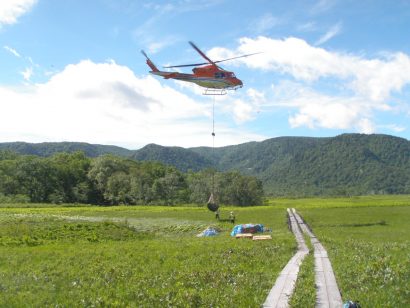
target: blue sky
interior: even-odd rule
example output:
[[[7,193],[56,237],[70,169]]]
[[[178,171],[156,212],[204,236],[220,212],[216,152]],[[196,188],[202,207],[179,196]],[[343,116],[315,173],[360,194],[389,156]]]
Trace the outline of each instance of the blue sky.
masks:
[[[135,150],[149,143],[187,147],[212,145],[212,111],[213,97],[202,95],[203,89],[195,85],[151,76],[140,51],[144,49],[158,66],[199,62],[203,61],[187,42],[192,40],[212,59],[217,60],[247,53],[263,52],[254,56],[223,63],[224,68],[234,72],[244,82],[244,88],[215,99],[215,146],[221,146],[282,136],[333,136],[343,133],[384,133],[410,139],[410,1],[352,0],[279,1],[211,0],[142,1],[136,0],[75,0],[65,1],[43,0],[7,0],[0,3],[0,142],[17,141],[36,142],[59,141],[75,141],[118,145]]]

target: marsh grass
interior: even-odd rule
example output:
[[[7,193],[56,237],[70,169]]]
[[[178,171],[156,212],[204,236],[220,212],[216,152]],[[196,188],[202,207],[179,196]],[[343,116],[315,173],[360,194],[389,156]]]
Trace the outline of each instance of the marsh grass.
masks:
[[[348,299],[358,301],[365,307],[410,307],[410,219],[410,206],[393,206],[379,207],[367,207],[304,209],[300,211],[304,218],[314,230],[315,234],[327,249],[336,277],[344,301]]]
[[[221,218],[228,217],[230,211],[234,210],[238,223],[261,223],[272,229],[272,241],[255,242],[248,240],[234,240],[229,235],[233,224],[215,221],[213,213],[198,207],[127,206],[109,207],[74,206],[50,207],[38,205],[32,208],[6,207],[0,208],[0,307],[84,307],[122,306],[141,307],[162,307],[166,306],[189,307],[257,307],[263,303],[277,276],[296,250],[296,243],[286,224],[286,207],[294,207],[300,212],[329,253],[343,299],[359,300],[364,307],[409,307],[410,255],[409,233],[410,196],[372,196],[348,198],[276,199],[268,200],[269,206],[240,208],[222,207]],[[313,290],[313,257],[311,253],[302,265],[292,307],[312,306]],[[221,235],[211,238],[198,238],[194,236],[211,224],[221,230]]]
[[[293,207],[299,209],[299,210],[307,208],[340,208],[365,207],[410,206],[410,195],[371,195],[369,196],[363,196],[341,197],[334,198],[324,197],[292,199],[284,198],[272,198],[267,200],[266,204],[284,208]]]
[[[261,208],[255,212],[236,210],[239,222],[260,222],[273,228],[274,240],[262,242],[234,239],[228,236],[233,224],[217,222],[208,210],[192,208],[131,208],[127,207],[115,208],[65,208],[0,209],[0,306],[10,307],[33,306],[44,307],[111,306],[160,307],[166,306],[191,307],[206,306],[210,307],[257,306],[264,300],[282,267],[287,263],[295,248],[293,237],[286,227],[285,213],[281,209]],[[211,238],[198,238],[194,236],[207,225],[213,225],[221,229],[221,235]],[[230,209],[225,209],[221,215],[227,215]]]

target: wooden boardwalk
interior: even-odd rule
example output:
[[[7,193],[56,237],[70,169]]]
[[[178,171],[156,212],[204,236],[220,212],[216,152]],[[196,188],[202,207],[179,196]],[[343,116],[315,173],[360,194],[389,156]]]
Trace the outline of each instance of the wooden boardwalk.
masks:
[[[342,307],[343,305],[342,299],[330,261],[326,250],[305,223],[298,213],[293,208],[292,211],[299,225],[303,232],[309,235],[312,244],[314,248],[315,270],[315,282],[317,291],[316,298],[316,307],[321,308],[327,308]]]
[[[299,214],[293,209],[287,209],[292,231],[298,244],[298,250],[281,272],[264,303],[262,307],[283,308],[289,307],[289,300],[294,290],[295,285],[300,266],[303,260],[309,251],[304,240],[302,232],[308,235],[314,248],[315,270],[315,283],[317,291],[316,298],[316,307],[323,308],[338,308],[343,306],[341,297],[330,261],[328,257],[327,252],[305,223]]]
[[[305,257],[309,252],[305,242],[303,236],[293,212],[288,209],[288,213],[290,221],[291,229],[295,236],[296,240],[298,244],[298,250],[294,256],[290,260],[281,272],[264,303],[262,307],[270,307],[285,308],[289,306],[288,302],[294,290],[295,285],[300,266],[302,262]]]

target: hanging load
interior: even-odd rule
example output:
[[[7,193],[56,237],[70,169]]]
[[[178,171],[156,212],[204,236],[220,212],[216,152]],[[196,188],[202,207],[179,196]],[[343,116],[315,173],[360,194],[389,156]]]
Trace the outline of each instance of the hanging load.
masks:
[[[215,200],[213,193],[211,193],[210,197],[207,203],[207,206],[210,211],[215,212],[218,210],[219,206]]]

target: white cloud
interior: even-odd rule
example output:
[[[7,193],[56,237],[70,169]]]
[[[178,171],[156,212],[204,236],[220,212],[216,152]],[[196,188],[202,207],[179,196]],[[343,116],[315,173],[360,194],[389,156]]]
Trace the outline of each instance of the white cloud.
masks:
[[[311,13],[316,14],[324,13],[325,12],[329,10],[335,5],[337,0],[318,0],[315,5],[314,4],[311,10]]]
[[[359,120],[357,124],[358,131],[365,134],[371,134],[375,133],[376,127],[375,129],[375,125],[370,119],[366,118],[363,118]]]
[[[8,46],[4,46],[4,49],[11,53],[12,54],[16,57],[20,58],[21,56],[16,50]]]
[[[240,124],[250,120],[254,118],[254,109],[252,105],[248,103],[246,103],[240,100],[235,100],[230,106],[231,109],[234,116],[235,121]]]
[[[274,17],[271,13],[267,13],[261,16],[251,24],[251,28],[254,32],[258,33],[262,33],[265,32],[278,25],[282,22],[280,18]]]
[[[410,85],[410,57],[403,53],[395,53],[384,59],[370,59],[372,60],[363,59],[358,62],[356,68],[352,67],[355,78],[351,84],[352,87],[357,93],[374,101],[383,101],[390,97],[391,93],[394,91],[399,92],[406,85]]]
[[[298,109],[297,112],[289,117],[289,123],[292,128],[305,126],[311,129],[319,128],[334,129],[354,129],[359,132],[364,133],[369,133],[374,132],[374,126],[370,119],[374,109],[382,109],[383,105],[377,107],[359,98],[339,97],[333,97],[320,94],[312,91],[306,90],[303,96],[295,95],[295,97],[287,101],[288,106]]]
[[[251,101],[258,105],[259,105],[266,101],[265,95],[264,93],[253,88],[249,88],[246,92],[247,95]]]
[[[288,120],[291,127],[300,127],[353,130],[364,133],[371,133],[380,128],[375,119],[376,112],[394,112],[398,103],[391,100],[393,96],[401,93],[404,88],[410,86],[410,56],[401,52],[385,54],[372,58],[331,51],[312,45],[301,39],[292,37],[283,39],[276,39],[260,36],[256,38],[240,38],[238,46],[234,51],[219,47],[214,48],[207,53],[210,57],[216,59],[233,57],[237,55],[263,51],[263,53],[247,58],[238,59],[233,61],[235,65],[244,64],[252,69],[268,71],[272,71],[293,78],[273,86],[272,92],[266,94],[265,100],[259,100],[258,108],[265,110],[269,108],[289,108],[294,109]],[[249,120],[244,115],[244,106],[237,108],[236,115],[238,119]],[[327,37],[323,37],[322,42],[334,35],[340,30],[337,24],[332,31],[329,31]],[[331,94],[322,88],[322,84],[332,84]],[[255,93],[248,92],[251,103],[255,98]]]
[[[25,81],[30,81],[30,79],[33,74],[33,69],[32,67],[28,67],[23,71],[21,73]]]
[[[18,18],[22,15],[29,11],[32,7],[38,0],[4,0],[0,2],[0,28],[2,24],[12,24],[16,23]]]
[[[303,32],[308,32],[315,31],[317,28],[317,26],[315,22],[311,21],[312,22],[306,22],[308,23],[301,24],[296,27],[297,30]]]
[[[89,61],[83,61],[77,64],[68,65],[64,70],[54,75],[46,83],[23,86],[19,89],[0,87],[1,106],[0,121],[0,141],[14,141],[19,140],[31,142],[56,141],[80,141],[93,143],[114,144],[125,146],[129,148],[136,148],[152,142],[165,145],[196,146],[211,144],[207,138],[211,133],[210,104],[197,102],[182,93],[162,84],[152,76],[137,77],[129,68],[112,63],[96,63]],[[239,134],[222,123],[218,123],[218,136],[217,141],[219,145],[233,144],[261,138],[262,137],[244,133]]]
[[[185,39],[179,35],[175,35],[161,36],[164,32],[163,29],[168,22],[173,22],[173,20],[181,18],[180,16],[184,14],[199,11],[203,11],[219,5],[224,1],[222,0],[179,0],[172,3],[164,2],[166,3],[158,3],[158,1],[148,2],[142,4],[144,8],[151,10],[149,18],[133,30],[132,34],[136,41],[140,44],[147,47],[148,51],[152,53],[155,53],[164,48]],[[139,7],[134,9],[137,10],[141,8]]]
[[[406,130],[406,127],[394,124],[389,124],[387,125],[380,125],[380,127],[385,128],[392,131],[396,133],[398,133],[402,132]]]
[[[232,60],[238,64],[242,63],[253,69],[259,69],[267,71],[274,71],[284,74],[288,74],[299,80],[311,83],[321,78],[338,78],[342,84],[364,98],[374,101],[382,101],[388,99],[393,91],[399,92],[406,85],[410,84],[410,56],[403,53],[392,53],[387,56],[371,59],[367,59],[363,57],[330,51],[323,48],[313,46],[301,39],[292,37],[281,40],[260,36],[255,39],[249,38],[240,38],[238,47],[234,52],[224,48],[216,47],[209,51],[208,55],[214,59],[232,57],[236,55],[263,51],[263,53],[250,57]]]
[[[300,83],[284,81],[272,87],[272,93],[267,93],[265,101],[260,107],[265,110],[278,109],[285,109],[289,110],[289,116],[288,121],[291,128],[295,128],[306,127],[310,129],[332,129],[354,131],[362,133],[375,133],[380,126],[376,125],[374,118],[375,113],[380,111],[384,112],[393,110],[388,104],[381,102],[373,102],[358,96],[346,96],[328,95],[320,93]]]
[[[151,53],[156,53],[163,49],[176,43],[182,40],[181,39],[181,38],[177,36],[168,36],[162,38],[158,41],[152,41],[150,37],[150,39],[147,39],[146,43],[148,47],[148,52]]]
[[[236,55],[260,52],[264,53],[249,57],[232,61],[238,63],[244,63],[249,67],[254,69],[271,70],[283,73],[290,74],[296,78],[308,81],[314,81],[323,76],[338,75],[346,78],[349,74],[348,68],[345,64],[350,64],[351,57],[329,52],[324,49],[316,47],[310,45],[304,40],[292,37],[281,40],[260,36],[255,39],[247,38],[240,38],[237,50],[233,52],[223,48],[214,48],[207,54],[214,59],[232,57]]]
[[[26,56],[22,55],[13,48],[10,47],[6,45],[4,48],[6,50],[10,53],[14,55],[16,57],[20,59],[24,62],[26,62],[27,67],[22,71],[20,73],[23,77],[24,81],[28,82],[31,81],[32,76],[35,75],[35,70],[41,69],[40,65],[34,62],[32,58],[30,56]],[[50,71],[47,71],[43,73],[46,75],[50,75]]]
[[[342,24],[339,22],[331,27],[325,34],[321,36],[315,44],[316,46],[321,45],[328,41],[340,33],[342,28]]]
[[[145,7],[153,9],[158,12],[167,14],[172,13],[178,14],[197,11],[203,11],[212,7],[219,5],[223,0],[179,0],[172,4],[171,3],[159,4],[157,2],[145,3]]]

